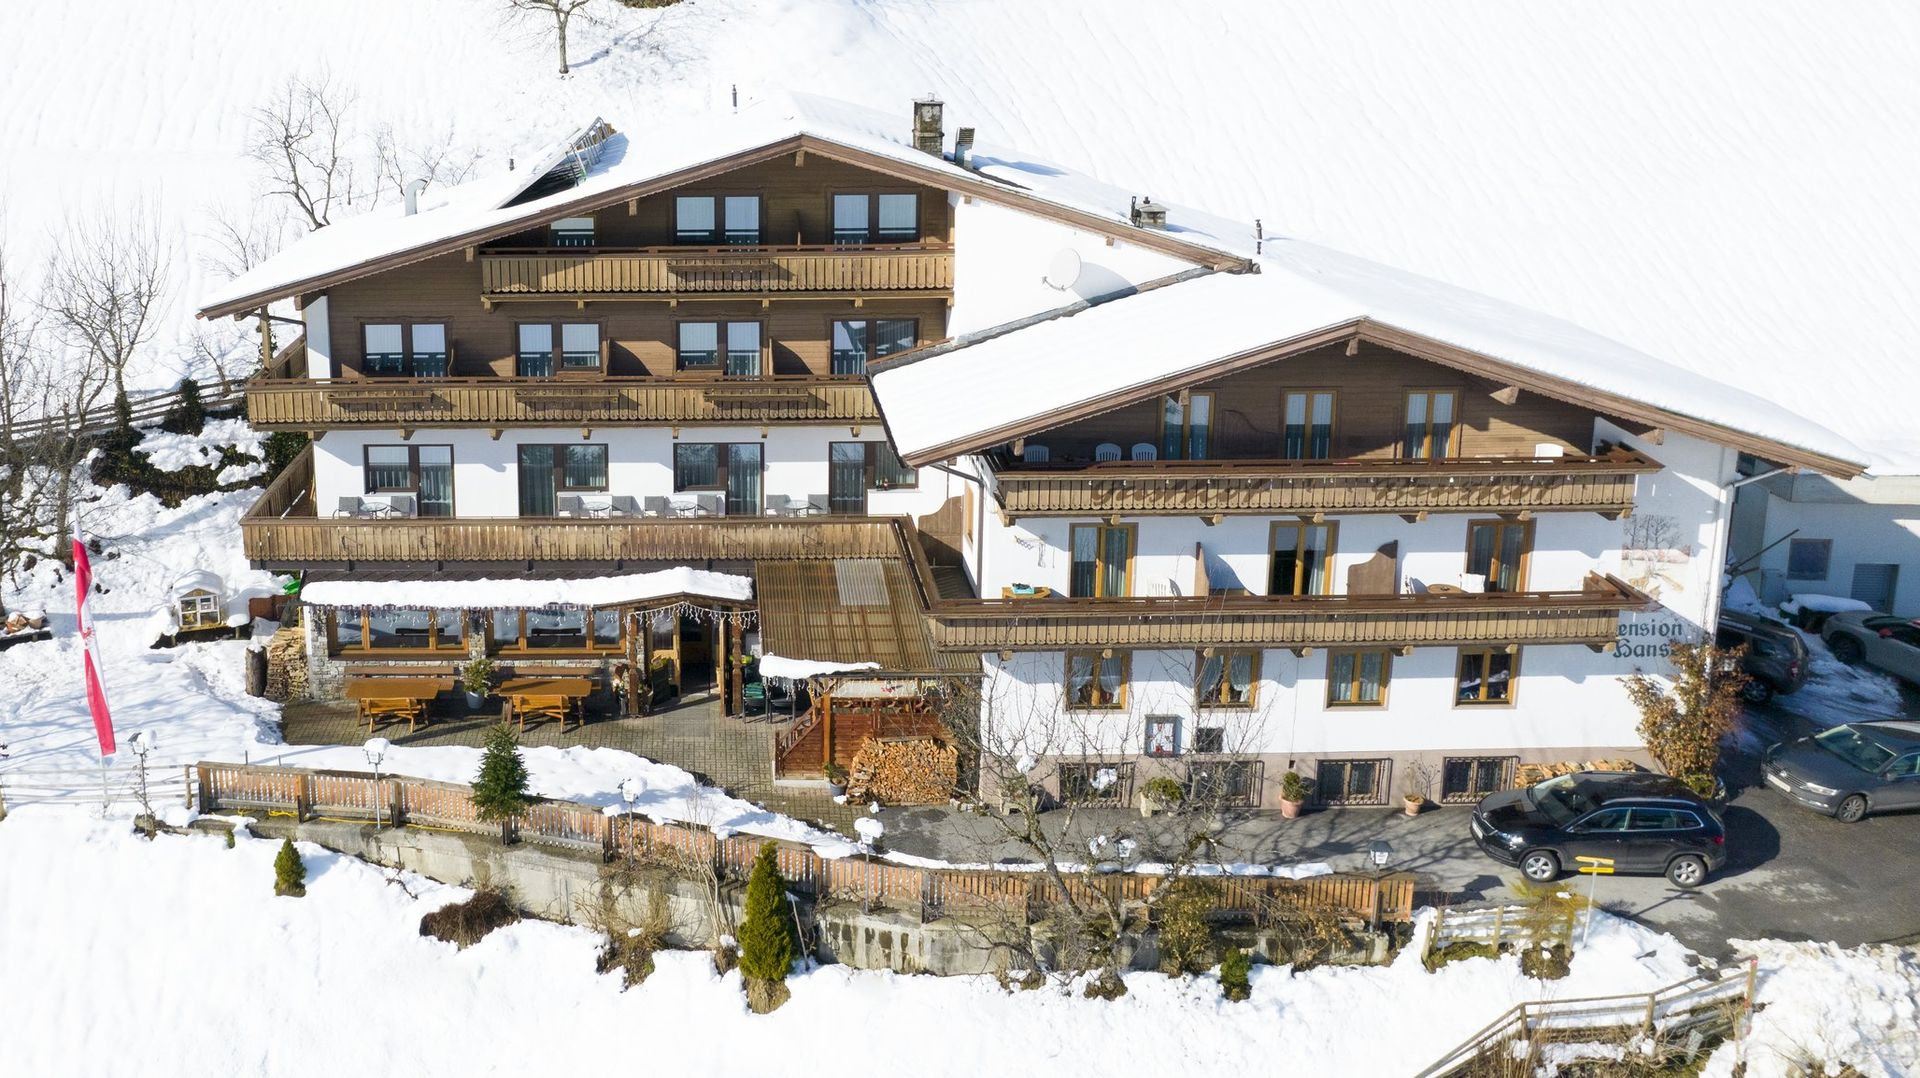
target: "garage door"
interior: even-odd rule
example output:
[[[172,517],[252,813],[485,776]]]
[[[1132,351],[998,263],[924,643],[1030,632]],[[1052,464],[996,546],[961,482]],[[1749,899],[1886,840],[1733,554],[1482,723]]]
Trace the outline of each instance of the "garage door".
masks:
[[[1898,569],[1897,564],[1877,563],[1861,563],[1854,567],[1851,589],[1851,598],[1869,603],[1875,610],[1891,613]]]

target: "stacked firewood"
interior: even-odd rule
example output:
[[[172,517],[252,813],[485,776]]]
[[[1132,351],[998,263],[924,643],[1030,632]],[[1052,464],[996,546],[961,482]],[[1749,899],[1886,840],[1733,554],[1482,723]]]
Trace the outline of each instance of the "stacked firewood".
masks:
[[[958,777],[958,757],[954,748],[930,737],[864,739],[849,769],[848,799],[857,803],[873,801],[891,805],[927,804],[945,802],[952,796]]]
[[[266,699],[282,702],[309,696],[308,672],[304,634],[298,626],[289,626],[276,631],[266,645],[267,660]]]
[[[1568,761],[1544,763],[1524,763],[1517,766],[1514,780],[1516,787],[1526,787],[1556,776],[1583,771],[1634,771],[1642,769],[1632,761],[1624,759],[1599,759],[1587,761]]]

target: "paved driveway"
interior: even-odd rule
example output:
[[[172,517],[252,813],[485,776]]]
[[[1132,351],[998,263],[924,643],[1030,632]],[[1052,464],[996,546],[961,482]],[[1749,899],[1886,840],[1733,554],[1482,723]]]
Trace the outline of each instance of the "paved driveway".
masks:
[[[1601,905],[1669,932],[1700,952],[1725,957],[1733,938],[1815,939],[1849,945],[1920,937],[1920,812],[1876,817],[1848,826],[1795,806],[1759,782],[1757,758],[1741,755],[1728,761],[1729,780],[1737,791],[1725,813],[1731,863],[1695,892],[1681,891],[1659,877],[1609,877],[1597,881]],[[1233,858],[1268,863],[1327,862],[1337,870],[1365,871],[1369,843],[1384,838],[1394,847],[1393,868],[1418,872],[1432,900],[1478,901],[1508,896],[1507,883],[1519,874],[1481,855],[1467,834],[1468,808],[1446,805],[1409,818],[1397,810],[1349,808],[1318,811],[1289,822],[1269,813],[1234,826],[1222,844]],[[999,840],[992,822],[939,809],[884,809],[887,848],[972,863],[1022,857],[1020,847]],[[1144,826],[1133,811],[1081,812],[1074,836],[1062,846],[1077,851],[1095,834],[1143,836]],[[1749,715],[1756,738],[1769,741],[1800,734],[1803,718],[1768,708]]]

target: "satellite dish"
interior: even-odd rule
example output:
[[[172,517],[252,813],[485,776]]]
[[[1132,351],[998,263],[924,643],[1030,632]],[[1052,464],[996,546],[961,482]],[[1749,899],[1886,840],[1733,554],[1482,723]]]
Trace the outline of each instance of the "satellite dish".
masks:
[[[1076,251],[1070,248],[1061,250],[1051,257],[1043,283],[1058,291],[1064,291],[1077,283],[1082,267],[1082,260]]]

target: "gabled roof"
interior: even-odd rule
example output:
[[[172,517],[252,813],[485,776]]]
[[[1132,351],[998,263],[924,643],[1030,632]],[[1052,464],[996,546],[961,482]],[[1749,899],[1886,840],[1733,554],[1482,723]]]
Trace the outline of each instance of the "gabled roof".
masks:
[[[874,365],[871,381],[892,438],[903,459],[917,465],[973,451],[1250,366],[1357,335],[1411,354],[1615,415],[1673,429],[1774,460],[1844,476],[1858,473],[1866,454],[1842,438],[1783,406],[1669,363],[1551,316],[1302,241],[1271,239],[1252,273],[1203,273],[969,336]]]
[[[1251,226],[1213,220],[1185,211],[1173,211],[1168,230],[1138,228],[1129,221],[1129,193],[1035,161],[977,155],[970,169],[914,149],[907,138],[909,118],[904,108],[896,115],[811,95],[795,95],[728,113],[712,114],[633,134],[615,133],[596,143],[598,157],[586,163],[576,185],[517,202],[539,170],[503,173],[421,195],[417,214],[406,215],[402,206],[387,207],[319,229],[202,300],[201,318],[251,311],[267,303],[500,238],[558,217],[592,212],[801,150],[900,179],[954,191],[1034,213],[1166,253],[1219,267],[1244,267],[1247,243],[1222,238],[1251,231]],[[562,164],[585,129],[562,140],[538,159],[543,164]]]

